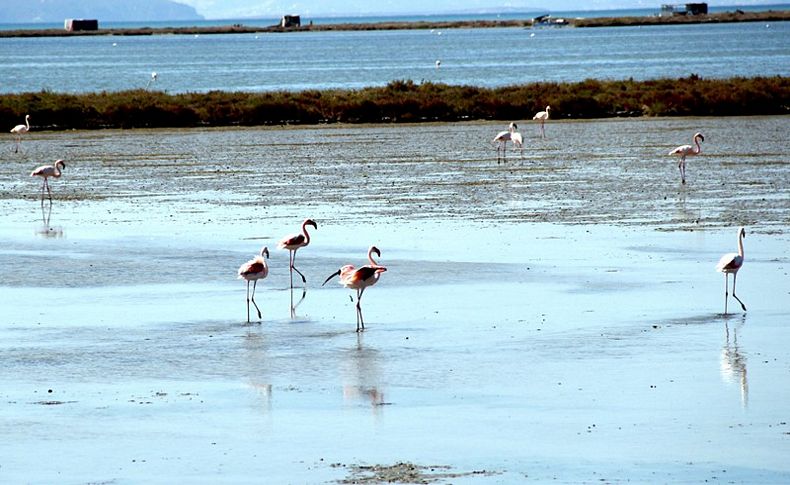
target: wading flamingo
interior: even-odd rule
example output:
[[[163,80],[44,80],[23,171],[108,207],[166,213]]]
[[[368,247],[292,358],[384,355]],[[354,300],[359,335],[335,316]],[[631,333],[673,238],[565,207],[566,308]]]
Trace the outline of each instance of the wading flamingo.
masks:
[[[66,167],[64,160],[56,160],[55,165],[46,165],[36,168],[31,174],[31,176],[39,176],[44,178],[41,190],[41,202],[43,206],[44,194],[44,189],[46,188],[49,197],[50,203],[52,202],[51,191],[50,187],[48,183],[48,178],[51,177],[59,178],[62,174],[61,170]]]
[[[25,115],[25,124],[20,124],[11,129],[10,132],[14,135],[15,139],[15,153],[18,153],[19,145],[21,144],[22,136],[28,132],[30,128],[29,121],[30,115]]]
[[[496,144],[497,155],[497,159],[498,163],[501,159],[506,159],[506,148],[507,142],[513,140],[513,136],[517,131],[517,125],[514,123],[510,123],[508,130],[499,132],[492,141],[492,143]],[[521,136],[519,132],[518,137],[521,141]],[[500,149],[502,153],[502,158],[500,158]]]
[[[268,248],[264,246],[259,255],[240,266],[238,273],[239,278],[246,280],[247,292],[247,323],[250,323],[250,302],[251,300],[258,313],[258,319],[262,318],[261,312],[254,299],[255,290],[257,285],[257,280],[266,278],[269,270],[267,261],[266,260],[269,256]],[[249,284],[251,280],[253,283],[252,295],[250,295]]]
[[[278,243],[278,248],[290,250],[289,251],[290,287],[293,288],[293,271],[296,271],[301,277],[305,285],[306,283],[306,278],[294,265],[296,252],[299,248],[307,246],[310,242],[310,237],[305,226],[309,225],[317,229],[317,223],[311,219],[306,219],[302,224],[301,228],[302,232],[299,234],[287,236]]]
[[[533,120],[537,120],[540,122],[540,126],[539,130],[541,135],[541,138],[545,138],[545,129],[544,127],[545,121],[549,119],[550,113],[550,106],[546,106],[545,111],[541,111],[533,116]]]
[[[716,267],[717,271],[724,273],[725,279],[725,314],[727,314],[728,292],[728,274],[733,274],[733,291],[732,296],[741,304],[743,311],[747,311],[745,305],[736,295],[736,283],[737,273],[744,263],[744,256],[743,239],[746,234],[745,228],[741,227],[738,231],[738,253],[729,253],[722,256]]]
[[[381,255],[380,251],[376,246],[371,246],[368,251],[368,259],[370,264],[361,267],[357,269],[352,265],[345,265],[326,279],[322,286],[336,276],[340,276],[339,283],[348,288],[355,289],[357,293],[356,311],[357,321],[357,326],[356,331],[360,332],[365,330],[364,322],[361,309],[361,298],[366,288],[375,284],[379,279],[381,273],[387,271],[387,268],[378,264],[372,257],[373,253],[380,257]]]
[[[683,145],[676,148],[669,152],[669,155],[675,155],[680,157],[678,165],[680,171],[682,184],[686,184],[685,173],[685,160],[687,156],[693,156],[698,155],[701,151],[700,141],[704,141],[704,136],[700,133],[696,133],[693,138],[695,146],[689,145]]]
[[[522,159],[523,157],[523,138],[520,132],[516,131],[514,131],[511,135],[511,141],[513,142],[514,148],[518,148],[520,151],[520,155]]]

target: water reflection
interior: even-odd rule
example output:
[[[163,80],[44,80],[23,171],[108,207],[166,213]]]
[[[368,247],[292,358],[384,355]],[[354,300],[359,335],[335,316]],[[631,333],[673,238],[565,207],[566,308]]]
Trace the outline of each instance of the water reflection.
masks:
[[[52,203],[46,204],[42,202],[41,211],[42,225],[35,230],[36,235],[47,238],[64,238],[64,233],[62,226],[52,226],[50,222],[52,214]]]
[[[292,319],[296,318],[296,309],[304,300],[306,296],[306,288],[302,288],[302,294],[299,300],[294,304],[294,289],[295,288],[291,287],[290,292],[290,315]]]
[[[740,322],[734,324],[731,332],[728,322],[725,321],[725,343],[722,348],[720,358],[720,370],[722,377],[726,382],[739,384],[741,393],[741,403],[743,407],[748,407],[748,396],[749,390],[747,376],[747,358],[742,352],[738,344],[737,333],[739,329],[745,322],[745,315],[743,315]]]
[[[384,399],[384,393],[380,386],[379,351],[364,346],[364,338],[363,334],[357,334],[357,342],[355,346],[347,351],[343,360],[343,398],[346,403],[360,403],[371,406],[372,411],[375,416],[379,416],[383,407],[388,404]]]
[[[269,382],[269,378],[271,373],[268,365],[269,353],[268,340],[259,332],[248,331],[243,335],[242,346],[244,350],[244,356],[243,363],[247,368],[247,372],[249,379],[248,385],[255,391],[262,405],[262,409],[268,416],[272,409],[272,386]]]

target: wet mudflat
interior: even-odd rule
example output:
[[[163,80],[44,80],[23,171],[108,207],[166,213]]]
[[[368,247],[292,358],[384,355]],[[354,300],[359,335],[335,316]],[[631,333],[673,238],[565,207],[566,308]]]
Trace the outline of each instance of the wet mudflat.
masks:
[[[790,397],[789,257],[790,171],[787,117],[760,118],[592,121],[549,124],[546,141],[536,138],[536,126],[520,123],[527,140],[524,156],[510,151],[500,164],[489,140],[504,126],[492,123],[268,129],[112,131],[28,134],[21,155],[4,150],[0,167],[0,309],[0,418],[0,478],[13,483],[174,481],[304,483],[400,480],[404,482],[505,483],[527,480],[571,482],[628,481],[788,482],[790,438],[786,403]],[[370,244],[378,245],[388,272],[362,298],[367,331],[357,335],[350,291],[322,280],[344,263],[363,264]],[[256,299],[264,314],[261,324],[246,325],[244,282],[235,279],[235,269],[267,245],[272,253],[270,276],[259,283]],[[750,310],[744,314],[733,300],[725,317],[723,277],[712,269],[721,254],[737,250],[736,228],[747,226],[746,263],[738,276],[738,294]],[[288,290],[288,252],[275,249],[278,238],[296,232],[306,216],[319,221],[310,246],[298,252],[297,265],[308,278],[307,289]],[[59,158],[68,160],[63,179],[52,182],[55,202],[41,207],[31,169]],[[688,159],[686,187],[667,151],[690,140],[696,130],[705,133],[702,155]]]

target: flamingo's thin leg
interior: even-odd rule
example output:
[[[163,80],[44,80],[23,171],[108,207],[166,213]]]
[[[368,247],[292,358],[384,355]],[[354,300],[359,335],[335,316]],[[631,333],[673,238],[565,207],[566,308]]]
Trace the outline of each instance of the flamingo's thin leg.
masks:
[[[291,268],[299,274],[302,279],[304,284],[306,284],[306,279],[304,275],[294,266],[295,262],[296,249],[293,252],[293,258],[291,264]]]
[[[741,304],[743,311],[746,311],[746,308],[743,302],[736,296],[735,289],[736,283],[737,273],[733,273],[733,297]]]
[[[246,297],[247,311],[247,323],[251,322],[250,321],[250,305],[249,307],[250,299],[249,280],[247,282],[247,293]]]
[[[256,309],[258,313],[258,318],[261,320],[262,316],[261,312],[254,299],[255,290],[257,285],[257,280],[256,280],[254,281],[253,282],[253,288],[251,300]]]

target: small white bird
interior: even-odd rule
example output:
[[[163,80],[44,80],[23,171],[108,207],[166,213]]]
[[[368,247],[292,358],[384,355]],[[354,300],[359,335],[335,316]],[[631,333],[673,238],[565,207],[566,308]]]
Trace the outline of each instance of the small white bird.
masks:
[[[150,84],[157,81],[158,79],[158,73],[156,72],[152,72],[147,84],[146,83],[146,88],[148,88]]]
[[[683,145],[676,148],[669,152],[669,155],[679,156],[680,158],[678,165],[680,171],[682,184],[686,184],[685,171],[685,160],[687,156],[693,156],[698,155],[701,151],[700,141],[704,141],[704,136],[700,133],[696,133],[693,138],[695,146],[689,145]]]
[[[723,255],[716,266],[717,271],[724,273],[725,279],[725,314],[727,313],[728,293],[728,274],[733,274],[733,291],[732,296],[741,304],[743,311],[747,311],[745,305],[736,295],[736,283],[737,273],[744,263],[744,256],[743,239],[746,235],[745,228],[741,227],[738,231],[738,253],[730,253]]]
[[[537,113],[533,116],[533,120],[538,120],[540,123],[540,133],[542,138],[545,138],[545,131],[544,127],[545,121],[549,119],[550,114],[550,106],[546,106],[545,111],[541,111]]]
[[[15,153],[18,153],[19,146],[22,140],[22,135],[26,134],[30,129],[29,121],[30,115],[25,115],[25,124],[20,124],[11,129],[10,132],[14,135],[15,139]]]
[[[502,131],[498,133],[492,141],[492,143],[496,144],[497,156],[497,161],[506,159],[506,145],[508,141],[513,141],[514,145],[523,149],[523,139],[520,133],[517,132],[517,125],[511,122],[507,131]],[[502,157],[500,159],[500,149],[502,153]]]

